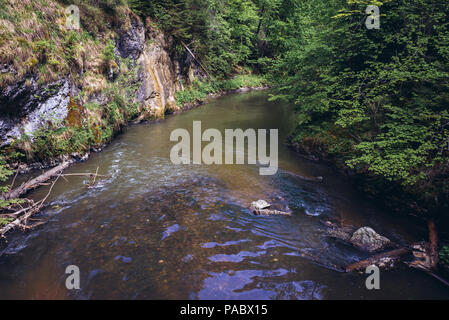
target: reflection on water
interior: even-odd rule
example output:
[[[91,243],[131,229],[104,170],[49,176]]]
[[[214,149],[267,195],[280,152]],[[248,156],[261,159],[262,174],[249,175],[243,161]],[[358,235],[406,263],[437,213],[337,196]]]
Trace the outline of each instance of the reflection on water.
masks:
[[[131,127],[101,153],[93,155],[89,161],[72,166],[70,172],[93,172],[100,166],[100,173],[108,176],[91,189],[83,188],[83,178],[71,177],[69,182],[58,180],[50,205],[38,218],[49,219],[48,223],[26,234],[12,234],[7,245],[3,246],[0,258],[0,298],[122,299],[280,299],[383,298],[448,298],[449,292],[436,281],[417,271],[403,269],[381,273],[381,290],[374,292],[364,288],[365,275],[339,273],[342,266],[365,257],[364,253],[328,238],[320,229],[320,219],[338,217],[357,225],[368,225],[399,242],[419,240],[424,234],[383,212],[354,192],[349,183],[325,167],[302,160],[282,144],[279,150],[279,172],[273,176],[260,176],[256,165],[173,165],[168,158],[173,143],[169,141],[170,132],[177,128],[191,129],[193,120],[202,120],[203,129],[216,128],[223,132],[225,128],[280,129],[280,139],[284,139],[293,126],[290,105],[267,102],[265,92],[224,97],[202,107],[153,124]],[[292,216],[254,217],[247,208],[251,201],[264,199],[292,209]],[[65,267],[71,264],[79,266],[81,273],[81,291],[65,290]],[[298,179],[297,174],[304,176],[322,175],[326,180],[321,184]],[[43,189],[32,195],[38,198],[47,191]]]

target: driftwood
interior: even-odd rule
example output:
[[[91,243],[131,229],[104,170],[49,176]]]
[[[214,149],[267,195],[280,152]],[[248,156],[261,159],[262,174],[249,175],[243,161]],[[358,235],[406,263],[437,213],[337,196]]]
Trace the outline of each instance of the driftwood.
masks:
[[[291,213],[290,212],[286,212],[278,210],[264,209],[254,209],[253,212],[256,215],[266,216],[273,215],[291,215]]]
[[[7,193],[0,195],[0,200],[8,200],[18,198],[23,195],[45,183],[53,177],[58,175],[65,169],[69,167],[72,163],[71,161],[67,161],[49,170],[35,178],[23,184],[17,188]]]
[[[6,233],[15,228],[19,227],[23,229],[29,229],[41,224],[42,223],[38,223],[32,226],[27,225],[29,218],[34,214],[40,211],[51,192],[55,183],[59,180],[60,175],[58,175],[51,185],[51,186],[46,196],[41,200],[35,203],[33,203],[28,207],[18,211],[18,212],[14,213],[17,217],[15,220],[0,229],[0,236],[4,238]]]
[[[364,260],[359,261],[351,264],[345,267],[346,272],[356,271],[358,270],[362,270],[371,265],[379,265],[379,263],[382,263],[382,260],[386,260],[397,259],[406,254],[412,251],[409,247],[404,247],[375,255]]]
[[[45,172],[41,175],[23,184],[17,188],[0,196],[0,200],[7,200],[16,199],[30,191],[42,185],[50,185],[49,191],[44,198],[36,202],[29,199],[20,199],[24,202],[19,203],[15,203],[3,209],[5,211],[14,211],[9,213],[1,213],[0,217],[11,218],[15,219],[0,229],[0,237],[4,238],[6,233],[16,228],[20,228],[24,230],[30,229],[46,222],[39,222],[32,225],[28,225],[28,221],[30,217],[40,211],[51,193],[54,186],[60,177],[71,176],[82,176],[93,177],[93,181],[88,184],[88,188],[92,187],[99,176],[103,176],[98,174],[98,166],[95,174],[91,173],[80,173],[62,174],[62,171],[72,164],[74,161],[67,161]],[[47,181],[56,176],[56,179],[52,182],[47,184]],[[15,176],[10,188],[12,190],[16,176]],[[28,206],[22,207],[21,203],[27,203]]]
[[[264,200],[259,200],[251,203],[250,210],[253,214],[258,215],[264,216],[275,215],[291,215],[291,212],[287,212],[279,210],[273,209],[268,209],[272,206],[270,204]]]

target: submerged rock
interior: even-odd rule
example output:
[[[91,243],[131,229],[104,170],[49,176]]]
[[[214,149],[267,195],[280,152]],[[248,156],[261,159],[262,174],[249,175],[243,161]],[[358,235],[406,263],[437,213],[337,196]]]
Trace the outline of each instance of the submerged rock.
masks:
[[[266,209],[272,206],[269,203],[264,200],[259,200],[251,203],[250,209],[253,214],[258,215],[289,215],[292,213],[283,211],[278,210]]]
[[[252,202],[250,207],[251,211],[263,209],[267,208],[271,206],[269,203],[264,200],[260,200]]]
[[[349,241],[355,246],[367,251],[372,252],[380,250],[386,247],[391,241],[387,238],[382,236],[375,232],[372,228],[368,227],[363,227],[355,231]]]

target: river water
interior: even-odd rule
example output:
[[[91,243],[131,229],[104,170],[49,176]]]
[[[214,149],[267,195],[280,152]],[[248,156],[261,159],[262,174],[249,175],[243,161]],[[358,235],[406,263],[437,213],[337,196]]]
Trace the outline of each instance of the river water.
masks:
[[[191,131],[193,121],[200,120],[203,128],[230,129],[234,128],[279,129],[279,141],[283,141],[294,126],[293,107],[289,104],[267,101],[267,92],[253,92],[223,97],[194,110],[171,116],[160,122],[130,127],[102,152],[91,156],[88,161],[74,165],[65,172],[98,172],[108,177],[99,180],[94,188],[86,188],[87,179],[78,177],[61,178],[54,187],[48,207],[35,218],[49,222],[26,233],[10,233],[7,244],[0,246],[0,299],[327,299],[350,299],[449,298],[449,290],[422,272],[405,268],[381,272],[380,290],[367,290],[365,284],[366,274],[339,272],[341,267],[366,257],[366,253],[329,238],[322,230],[321,220],[336,219],[355,226],[369,225],[382,234],[400,243],[426,239],[425,231],[405,219],[393,215],[355,190],[349,181],[326,166],[303,160],[283,144],[279,143],[279,170],[274,176],[261,176],[257,165],[175,165],[169,160],[170,149],[175,143],[169,140],[170,132],[178,127]],[[292,209],[292,216],[254,217],[247,208],[251,202],[260,199],[277,202]],[[81,290],[67,290],[65,269],[68,265],[78,265],[81,276]],[[295,175],[325,177],[322,183],[305,181]],[[43,187],[32,195],[37,199],[43,198],[47,191]]]

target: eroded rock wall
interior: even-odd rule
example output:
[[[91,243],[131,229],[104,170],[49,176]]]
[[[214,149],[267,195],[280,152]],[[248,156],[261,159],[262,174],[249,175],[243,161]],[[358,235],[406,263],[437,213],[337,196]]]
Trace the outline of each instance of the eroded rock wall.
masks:
[[[194,78],[193,74],[199,74],[198,68],[190,58],[186,55],[175,57],[170,55],[171,42],[159,31],[151,27],[152,23],[143,23],[136,15],[131,15],[128,27],[118,30],[115,45],[115,54],[124,59],[134,59],[138,67],[138,88],[134,97],[127,97],[127,103],[138,103],[140,113],[136,121],[152,118],[162,117],[166,113],[178,110],[175,99],[176,90],[184,90],[183,83],[190,83]],[[32,139],[33,133],[51,123],[59,123],[63,125],[68,115],[69,100],[84,90],[82,85],[74,85],[73,77],[83,77],[83,74],[72,74],[61,78],[57,81],[46,85],[38,85],[34,76],[19,80],[14,84],[0,91],[0,147],[10,144],[12,140],[21,138],[24,133]],[[87,103],[93,101],[102,105],[107,105],[110,101],[108,96],[100,92],[88,96],[83,102]],[[107,81],[114,81],[114,72],[123,72],[119,68],[110,72],[112,76],[106,75]]]
[[[35,79],[32,78],[10,86],[0,93],[2,101],[0,105],[0,146],[8,145],[12,139],[16,139],[25,135],[32,137],[34,132],[51,122],[54,124],[60,123],[62,125],[64,120],[68,114],[68,107],[70,96],[75,95],[76,89],[68,79],[62,79],[58,81],[42,87],[37,86]]]

